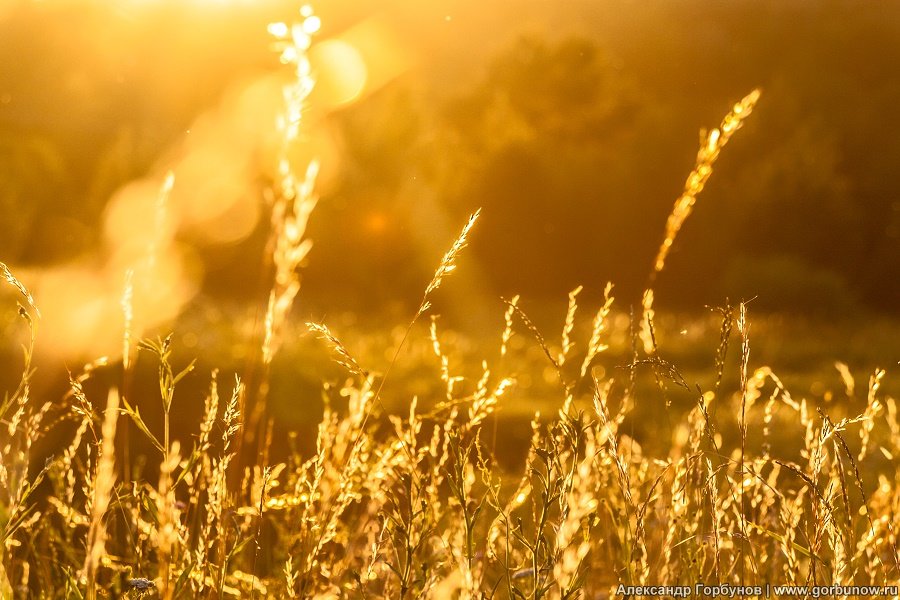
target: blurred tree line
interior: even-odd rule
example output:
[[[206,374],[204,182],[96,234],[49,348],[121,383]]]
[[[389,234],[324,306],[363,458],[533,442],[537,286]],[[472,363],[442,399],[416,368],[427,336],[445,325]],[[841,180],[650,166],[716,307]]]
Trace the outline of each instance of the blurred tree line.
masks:
[[[493,296],[514,294],[557,299],[582,282],[598,289],[611,279],[626,302],[638,299],[662,235],[665,219],[693,163],[700,127],[715,127],[732,103],[758,85],[764,92],[756,113],[724,152],[711,181],[682,232],[657,287],[660,300],[670,306],[698,307],[732,298],[758,296],[756,307],[841,312],[864,307],[897,313],[900,303],[900,84],[900,3],[669,0],[647,3],[613,0],[570,4],[564,23],[516,34],[497,52],[482,51],[478,35],[456,42],[470,50],[451,59],[471,77],[452,83],[440,64],[423,57],[423,67],[328,118],[341,144],[341,173],[313,216],[314,243],[304,293],[312,304],[354,309],[403,298],[413,302],[469,211],[485,208],[465,264]],[[166,64],[183,60],[184,44],[147,38],[143,46],[120,42],[126,50],[105,71],[79,72],[69,45],[102,43],[56,31],[36,18],[0,24],[0,254],[6,261],[41,263],[88,249],[98,241],[93,227],[112,189],[149,169],[157,155],[215,95],[230,74],[272,62],[264,43],[213,46],[159,93],[153,88],[167,77]],[[10,59],[36,46],[42,54],[22,63]],[[26,107],[7,100],[24,96],[38,99]],[[221,35],[236,42],[241,36],[223,25]],[[160,15],[160,22],[171,30],[173,15]],[[207,86],[194,81],[203,72]]]
[[[477,205],[485,210],[472,244],[485,277],[498,293],[560,298],[579,283],[614,281],[626,302],[638,299],[664,230],[664,222],[695,159],[698,128],[716,126],[731,104],[758,85],[764,94],[756,112],[725,152],[680,236],[658,285],[658,297],[669,306],[691,307],[756,296],[755,308],[803,310],[834,314],[866,307],[895,312],[900,306],[900,115],[900,3],[734,1],[722,3],[680,0],[640,4],[611,2],[630,17],[597,24],[597,36],[524,35],[490,60],[478,84],[438,100],[411,86],[396,86],[336,116],[351,147],[352,166],[336,196],[346,199],[323,210],[321,226],[328,230],[334,221],[353,222],[352,212],[362,206],[412,218],[393,234],[409,240],[405,253],[368,254],[374,235],[341,240],[340,249],[323,240],[317,251],[329,255],[312,269],[340,267],[354,281],[373,265],[355,263],[361,256],[395,266],[416,263],[416,219],[426,199],[459,223]]]

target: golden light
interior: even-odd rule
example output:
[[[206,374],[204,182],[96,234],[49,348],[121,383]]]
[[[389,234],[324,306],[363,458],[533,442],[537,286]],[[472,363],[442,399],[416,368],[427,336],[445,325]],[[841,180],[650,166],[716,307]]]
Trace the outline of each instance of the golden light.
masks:
[[[179,230],[202,234],[203,240],[233,242],[240,235],[246,236],[255,227],[257,214],[245,206],[259,201],[253,180],[255,175],[254,154],[263,142],[266,125],[272,121],[265,116],[274,113],[277,102],[276,89],[270,82],[262,80],[244,82],[224,99],[219,107],[199,117],[191,126],[181,148],[173,152],[169,159],[177,178],[170,204],[175,225]],[[239,223],[222,224],[229,216],[247,219]],[[212,222],[224,228],[214,232]]]
[[[367,70],[366,92],[371,92],[383,86],[412,68],[414,52],[401,41],[402,37],[393,27],[383,20],[373,17],[355,25],[342,34],[339,39],[352,47],[358,55],[367,57],[365,63]]]
[[[303,31],[308,35],[312,35],[316,33],[320,30],[321,26],[321,22],[320,18],[314,15],[309,16],[303,21],[302,26]]]
[[[291,29],[291,33],[293,45],[292,48],[294,53],[293,59],[288,62],[294,62],[299,57],[299,53],[308,49],[311,44],[310,34],[306,29],[303,23],[293,25]]]
[[[368,68],[361,54],[352,44],[340,39],[331,39],[316,45],[310,50],[310,57],[317,79],[315,91],[316,100],[327,108],[351,103],[360,97],[368,79]]]
[[[114,292],[105,277],[100,273],[85,267],[72,266],[41,273],[34,291],[41,298],[42,320],[42,334],[55,341],[46,350],[65,356],[83,356],[107,354],[116,350],[120,344],[122,321],[114,317],[120,313]]]
[[[163,223],[161,232],[156,227],[160,189],[158,180],[148,178],[132,182],[116,192],[107,205],[104,220],[104,238],[110,246],[127,250],[136,258],[146,252],[148,247],[155,242],[171,239],[174,233],[173,228]]]
[[[206,246],[237,243],[251,235],[263,217],[264,205],[260,193],[260,171],[266,171],[284,132],[273,127],[283,103],[283,75],[270,72],[232,81],[217,105],[197,117],[187,128],[185,136],[157,161],[172,168],[175,179],[152,175],[131,181],[114,192],[105,209],[102,222],[103,242],[96,255],[36,272],[33,280],[46,316],[42,324],[43,334],[60,341],[52,349],[62,356],[118,355],[124,324],[120,305],[127,272],[133,272],[133,307],[135,335],[173,319],[196,294],[202,282],[202,261],[189,244]],[[316,80],[313,114],[320,114],[355,101],[387,83],[410,67],[409,52],[398,43],[398,35],[380,20],[368,19],[344,31],[342,35],[311,46],[313,35],[322,29],[322,21],[305,5],[296,23],[276,21],[267,27],[282,52],[282,62],[295,63],[300,78],[313,69]],[[314,156],[324,159],[324,185],[338,169],[340,151],[334,133],[325,121],[313,119],[304,127],[304,142],[288,148],[291,163],[306,164]],[[373,235],[383,235],[390,225],[386,214],[371,213],[362,225]],[[191,0],[191,4],[219,6],[218,0]],[[145,0],[144,4],[164,4],[170,0]],[[0,0],[0,12],[11,5],[9,0]],[[162,220],[160,207],[161,197],[166,197]],[[142,4],[141,0],[129,0],[128,5]]]
[[[278,38],[282,38],[286,37],[289,33],[289,28],[287,24],[283,22],[278,22],[274,23],[270,23],[267,28],[269,34],[273,36]]]
[[[388,224],[388,218],[382,213],[376,212],[368,216],[365,224],[368,231],[373,234],[379,235],[385,232]]]
[[[248,162],[250,158],[244,149],[233,140],[224,139],[220,145],[205,144],[190,153],[178,167],[177,172],[179,183],[173,192],[173,209],[178,212],[183,224],[191,228],[206,227],[210,221],[216,220],[232,209],[233,205],[244,200],[249,184]]]
[[[199,288],[202,272],[201,263],[194,250],[184,244],[170,244],[158,250],[156,259],[151,268],[140,264],[134,272],[133,281],[134,290],[133,301],[136,320],[142,327],[152,327],[174,318],[185,304],[193,298]],[[102,272],[110,294],[121,295],[124,273],[135,264],[126,252],[121,250],[113,252]],[[109,324],[121,330],[121,324],[113,322]]]
[[[18,0],[0,0],[0,20],[5,18],[15,10]]]
[[[214,217],[205,222],[205,226],[196,230],[196,235],[200,240],[210,244],[224,245],[237,243],[247,238],[255,229],[262,215],[262,209],[258,198],[248,193],[230,205],[223,211]]]

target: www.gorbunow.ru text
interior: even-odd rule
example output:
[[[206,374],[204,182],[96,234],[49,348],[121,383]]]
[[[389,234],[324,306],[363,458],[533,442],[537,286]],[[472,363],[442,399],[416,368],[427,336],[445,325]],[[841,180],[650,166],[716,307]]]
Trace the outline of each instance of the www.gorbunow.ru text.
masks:
[[[821,598],[837,596],[854,597],[896,597],[900,591],[900,586],[863,586],[834,584],[830,585],[774,585],[770,584],[743,586],[738,585],[697,583],[693,586],[681,585],[651,585],[639,586],[619,584],[615,591],[615,596],[640,597],[662,597],[685,598],[689,597],[736,598],[802,597]]]

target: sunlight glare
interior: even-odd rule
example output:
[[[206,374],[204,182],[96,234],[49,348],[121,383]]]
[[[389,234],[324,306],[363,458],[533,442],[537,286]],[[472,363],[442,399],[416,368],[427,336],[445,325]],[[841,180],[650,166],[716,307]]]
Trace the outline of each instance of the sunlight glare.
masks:
[[[94,272],[85,267],[72,266],[43,273],[38,288],[42,299],[42,327],[45,334],[55,341],[50,350],[64,356],[70,356],[106,354],[118,347],[120,334],[118,324],[108,317],[118,312],[117,302],[106,280],[100,273]]]
[[[310,34],[305,28],[304,24],[294,24],[291,29],[291,33],[293,44],[294,52],[306,50],[311,46],[311,39]]]
[[[344,32],[337,38],[320,43],[316,47],[321,46],[331,41],[340,41],[351,48],[366,72],[366,78],[364,90],[365,94],[371,94],[413,67],[415,61],[413,52],[401,41],[401,37],[396,30],[387,23],[373,17],[361,22]],[[345,61],[350,60],[346,49],[342,49],[340,55]],[[346,69],[347,65],[337,61],[333,64]],[[337,74],[319,73],[320,76]]]
[[[220,144],[215,144],[216,139],[215,135],[207,144],[200,145],[191,152],[178,167],[179,185],[173,192],[173,207],[179,211],[184,225],[197,229],[208,227],[209,223],[219,218],[244,198],[249,186],[248,162],[250,158],[242,147],[230,139],[219,139]]]
[[[226,210],[208,221],[205,227],[198,229],[197,237],[204,242],[215,245],[226,245],[238,243],[251,235],[259,223],[262,215],[262,211],[258,198],[247,193],[236,202],[228,206]]]
[[[338,39],[331,39],[318,44],[310,50],[310,58],[317,75],[316,100],[328,106],[338,106],[351,103],[360,97],[368,79],[368,69],[363,58],[358,50],[348,42]]]
[[[19,0],[0,0],[0,20],[3,20],[5,18],[15,10]]]
[[[158,251],[157,259],[150,268],[138,268],[134,273],[133,309],[137,332],[144,331],[174,319],[199,290],[203,272],[202,263],[193,249],[183,244],[170,244]],[[120,251],[113,254],[104,271],[109,296],[120,290],[122,274],[133,263],[130,255]],[[105,325],[120,332],[121,323],[110,322]]]
[[[287,24],[283,22],[277,22],[269,24],[267,29],[270,35],[278,38],[282,38],[286,37],[289,33],[289,28]]]
[[[142,253],[152,243],[160,238],[171,239],[174,233],[170,226],[158,232],[154,227],[147,225],[155,223],[159,193],[159,184],[157,180],[148,178],[133,182],[123,187],[114,194],[107,206],[104,219],[104,237],[111,246],[118,248],[122,247],[127,248],[136,255]]]
[[[313,15],[308,17],[303,21],[302,28],[304,32],[308,35],[312,35],[316,33],[320,30],[321,26],[321,21],[319,17]]]

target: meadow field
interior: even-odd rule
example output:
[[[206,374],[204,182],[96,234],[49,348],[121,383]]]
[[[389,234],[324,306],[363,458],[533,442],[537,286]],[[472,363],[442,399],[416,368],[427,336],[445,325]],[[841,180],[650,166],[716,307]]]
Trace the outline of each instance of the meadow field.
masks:
[[[689,306],[665,303],[671,289],[703,287],[704,276],[665,279],[693,218],[730,151],[767,101],[766,89],[744,89],[695,137],[683,140],[692,157],[660,215],[647,219],[659,227],[647,248],[639,237],[616,251],[648,258],[637,287],[592,279],[554,298],[477,287],[486,272],[468,254],[492,248],[490,205],[449,224],[408,219],[429,273],[407,294],[415,269],[371,272],[369,281],[320,267],[307,279],[322,234],[356,249],[355,228],[316,228],[320,178],[336,177],[306,128],[315,85],[338,86],[315,60],[322,19],[306,5],[266,27],[282,70],[248,92],[273,118],[258,127],[251,200],[216,212],[216,202],[242,183],[193,155],[251,134],[245,120],[218,138],[224,119],[209,118],[192,128],[205,142],[112,198],[103,226],[112,258],[69,268],[20,266],[0,255],[0,381],[5,385],[0,411],[0,598],[430,598],[772,597],[774,585],[829,586],[797,592],[802,597],[853,597],[848,586],[868,586],[863,595],[896,597],[900,578],[900,415],[897,407],[900,322],[886,298],[867,306],[847,283],[813,268],[781,279],[779,291],[752,285],[752,295]],[[251,239],[234,263],[210,250],[206,277],[223,279],[199,284],[184,241],[199,232],[217,240]],[[326,285],[330,276],[339,281],[335,310],[300,308],[309,286]],[[226,183],[196,192],[215,201],[190,205],[191,184],[218,177]],[[387,232],[393,217],[388,210],[366,219],[368,231]],[[525,273],[532,280],[572,267],[564,263]],[[395,305],[376,301],[393,286],[407,298]],[[777,306],[798,285],[797,305]],[[364,283],[342,300],[348,280]]]

